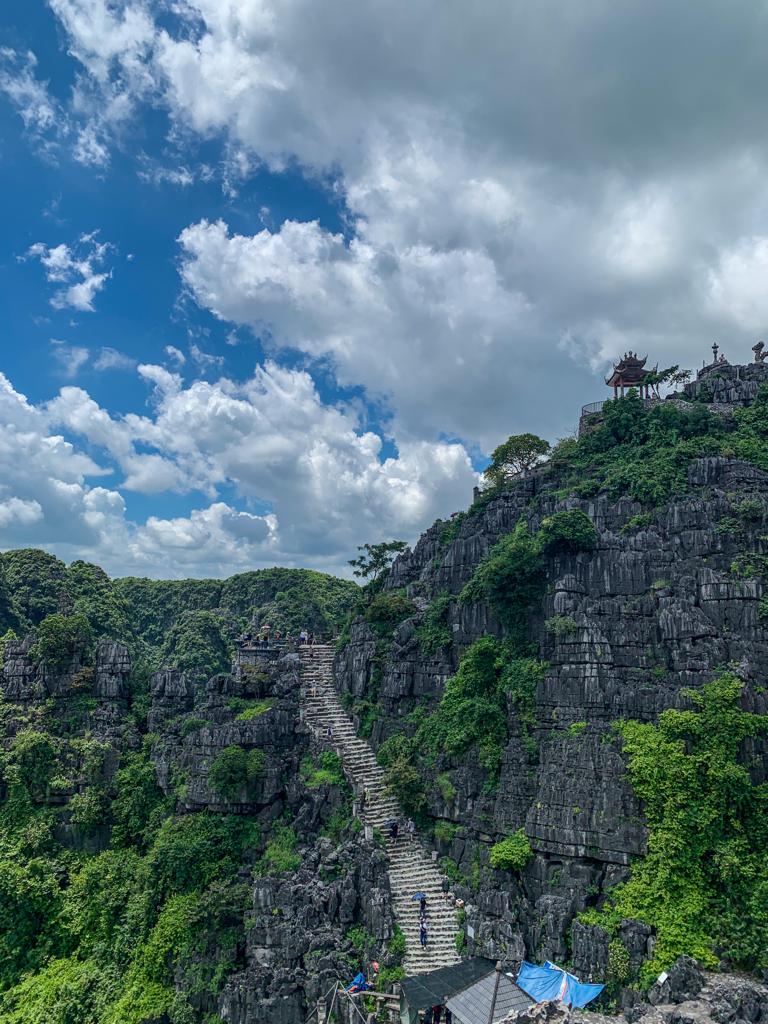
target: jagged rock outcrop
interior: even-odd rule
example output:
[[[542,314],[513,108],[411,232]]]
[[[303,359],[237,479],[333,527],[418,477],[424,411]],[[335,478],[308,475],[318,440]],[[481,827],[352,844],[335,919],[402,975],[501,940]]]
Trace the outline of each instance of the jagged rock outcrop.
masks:
[[[681,690],[706,683],[720,666],[730,665],[745,683],[744,710],[768,712],[768,631],[758,612],[766,590],[757,578],[738,578],[731,566],[741,551],[768,552],[768,473],[735,458],[707,457],[690,463],[687,490],[632,528],[631,521],[643,508],[627,497],[562,498],[545,472],[528,474],[495,499],[471,509],[445,541],[445,524],[438,523],[394,563],[387,589],[404,588],[421,606],[439,593],[454,595],[446,616],[453,644],[436,655],[422,653],[415,632],[419,617],[400,626],[383,660],[368,627],[361,619],[353,625],[349,645],[336,657],[336,683],[350,701],[365,699],[377,703],[371,740],[377,745],[396,732],[414,733],[408,717],[423,705],[434,708],[464,649],[480,636],[502,632],[489,607],[458,602],[458,595],[488,550],[522,518],[536,531],[543,518],[565,508],[583,509],[598,531],[595,550],[551,556],[547,564],[547,588],[541,605],[530,614],[529,629],[547,669],[535,692],[534,757],[526,744],[514,704],[508,706],[509,743],[503,754],[498,786],[490,793],[486,775],[471,753],[457,762],[438,756],[427,789],[429,815],[460,828],[452,842],[438,844],[468,878],[484,865],[483,885],[456,889],[466,902],[470,952],[513,959],[521,947],[537,958],[567,956],[573,917],[625,876],[631,859],[645,852],[646,835],[642,809],[626,778],[626,766],[610,724],[620,719],[655,720],[664,709],[682,706]],[[489,845],[523,827],[537,855],[516,880],[487,871]],[[586,930],[573,931],[573,955],[583,973],[600,977],[607,964],[607,943],[586,942]],[[749,400],[768,369],[750,366],[742,376],[722,377],[722,403],[730,407]],[[744,754],[756,782],[765,780],[768,761],[763,739],[747,742]],[[640,961],[648,954],[647,937],[634,930],[632,956]],[[569,627],[555,633],[546,624],[557,616]],[[733,524],[745,500],[751,512]],[[435,783],[439,774],[447,775],[450,785]]]
[[[93,692],[95,696],[111,699],[126,699],[128,695],[128,680],[131,670],[131,660],[129,650],[124,644],[103,639],[97,646],[95,657]]]
[[[320,839],[306,856],[299,872],[289,879],[267,878],[255,880],[252,895],[252,910],[247,933],[247,969],[229,980],[221,1001],[220,1014],[228,1024],[296,1024],[337,979],[347,981],[361,968],[341,953],[345,933],[356,923],[383,945],[392,937],[393,927],[386,857],[375,844],[357,840],[336,848],[328,839]]]

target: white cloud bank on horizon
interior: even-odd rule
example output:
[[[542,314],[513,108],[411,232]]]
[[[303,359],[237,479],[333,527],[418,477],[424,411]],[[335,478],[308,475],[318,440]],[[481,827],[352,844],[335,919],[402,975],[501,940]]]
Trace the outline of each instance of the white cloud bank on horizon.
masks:
[[[47,404],[33,405],[0,373],[0,542],[2,546],[41,545],[66,559],[81,557],[97,562],[113,573],[176,577],[191,575],[219,576],[273,564],[304,565],[344,573],[358,543],[400,536],[412,540],[443,511],[466,506],[477,478],[465,449],[459,444],[411,442],[402,445],[396,457],[380,459],[381,437],[360,427],[353,409],[323,405],[309,374],[267,363],[242,384],[225,379],[184,384],[179,376],[155,365],[141,365],[137,371],[155,390],[152,415],[113,417],[80,387],[66,386]],[[125,506],[131,492],[149,496],[164,491],[193,494],[194,509],[186,516],[150,515],[144,523],[132,521]],[[220,497],[222,488],[234,489],[238,507]]]

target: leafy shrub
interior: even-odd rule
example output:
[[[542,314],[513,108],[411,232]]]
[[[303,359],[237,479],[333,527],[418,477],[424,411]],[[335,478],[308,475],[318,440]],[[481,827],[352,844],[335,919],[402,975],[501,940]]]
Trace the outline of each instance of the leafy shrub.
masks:
[[[523,631],[528,610],[540,596],[544,585],[545,578],[539,543],[529,532],[526,522],[520,520],[514,530],[500,540],[477,567],[459,596],[462,602],[485,601],[494,609],[503,623],[518,634]]]
[[[293,829],[286,825],[277,826],[274,836],[268,843],[258,866],[258,873],[266,875],[273,874],[293,873],[300,867],[302,859],[296,851],[298,840]]]
[[[573,553],[590,550],[595,547],[597,540],[597,531],[589,518],[580,508],[556,512],[543,519],[537,536],[541,551],[547,555],[557,553]]]
[[[450,594],[441,594],[434,598],[426,610],[421,624],[416,631],[416,634],[422,653],[429,656],[434,655],[444,648],[450,646],[452,639],[452,633],[447,623],[447,616],[452,599]]]
[[[216,880],[231,877],[237,871],[244,851],[258,844],[260,831],[258,823],[233,815],[216,815],[206,811],[177,818],[168,818],[161,825],[145,860],[148,885],[155,900],[161,900],[172,894],[181,894],[206,888]]]
[[[185,719],[181,727],[180,733],[182,738],[185,738],[195,732],[196,732],[205,727],[209,724],[207,720],[197,717],[190,717],[192,718]]]
[[[365,620],[376,634],[383,638],[388,638],[399,624],[412,616],[416,613],[416,608],[412,601],[401,593],[395,591],[377,594],[367,607],[364,616]]]
[[[456,790],[448,774],[444,773],[437,775],[436,784],[442,798],[447,802],[451,802],[456,797]]]
[[[570,724],[567,730],[569,736],[573,738],[580,736],[587,728],[587,721],[578,721]]]
[[[247,751],[243,747],[232,745],[223,749],[217,756],[209,768],[208,780],[211,787],[215,792],[227,799],[233,799],[248,792],[263,774],[265,759],[265,752],[257,748]]]
[[[422,772],[415,767],[412,761],[404,757],[400,757],[391,762],[385,773],[384,780],[387,790],[395,795],[406,812],[415,817],[420,817],[426,805],[426,796]]]
[[[396,733],[386,739],[379,747],[376,755],[378,763],[384,768],[388,768],[397,760],[404,757],[409,759],[414,751],[414,745],[412,740],[403,733]]]
[[[422,749],[432,745],[451,755],[461,754],[476,743],[479,749],[481,762],[489,771],[496,771],[507,734],[505,699],[500,683],[503,666],[502,645],[494,637],[486,636],[477,640],[465,651],[456,674],[447,680],[442,698],[435,712],[420,728],[417,734],[417,746]]]
[[[632,516],[621,528],[621,534],[630,534],[644,529],[651,525],[653,521],[653,517],[652,513],[646,512],[644,513],[638,513]]]
[[[105,791],[98,786],[91,786],[82,792],[74,794],[69,801],[67,806],[70,816],[70,822],[87,833],[92,833],[104,822],[107,813],[108,803]]]
[[[157,782],[157,773],[154,765],[149,759],[145,751],[127,756],[115,777],[116,795],[112,804],[113,827],[112,832],[112,843],[119,847],[134,845],[142,851],[148,847],[168,810],[167,801]]]
[[[248,706],[239,711],[235,718],[235,722],[247,722],[259,717],[269,711],[275,705],[275,700],[271,698],[248,702]]]
[[[459,826],[455,824],[441,820],[436,823],[434,827],[434,835],[437,842],[447,845],[452,843],[458,831]]]
[[[691,710],[666,709],[655,724],[630,721],[619,723],[631,784],[644,804],[649,831],[647,856],[633,864],[629,881],[613,890],[605,914],[596,914],[593,921],[614,932],[621,917],[637,918],[655,929],[656,941],[652,958],[643,965],[640,979],[648,983],[683,952],[713,967],[721,956],[750,969],[768,963],[768,868],[765,857],[768,829],[765,787],[753,784],[747,768],[738,762],[739,750],[744,740],[768,730],[768,718],[743,711],[741,705],[742,682],[727,672],[696,691],[684,691],[693,705]]]
[[[490,851],[490,862],[492,867],[497,870],[514,871],[521,871],[534,854],[524,830],[521,828],[511,836],[495,844]]]
[[[764,506],[761,500],[757,498],[746,497],[733,506],[733,510],[736,515],[743,520],[750,522],[759,521],[763,516],[765,512]]]
[[[361,925],[355,925],[347,931],[345,938],[350,943],[357,954],[361,956],[367,951],[373,951],[376,945],[376,938]]]
[[[554,615],[544,622],[545,629],[559,639],[567,637],[571,637],[578,632],[578,625],[572,616]]]
[[[30,654],[34,660],[42,661],[56,668],[64,668],[70,664],[73,654],[77,651],[88,652],[93,640],[93,632],[87,619],[83,614],[65,615],[56,613],[46,617],[37,627],[35,643],[30,650]]]
[[[14,781],[22,785],[33,799],[40,799],[45,796],[56,765],[56,748],[54,739],[48,733],[29,728],[19,731],[13,740],[6,762],[6,775],[12,774]]]
[[[301,763],[301,775],[308,789],[316,789],[325,785],[346,786],[347,782],[343,770],[343,763],[341,757],[332,751],[325,751],[320,754],[318,765],[313,764],[312,760],[308,758]]]

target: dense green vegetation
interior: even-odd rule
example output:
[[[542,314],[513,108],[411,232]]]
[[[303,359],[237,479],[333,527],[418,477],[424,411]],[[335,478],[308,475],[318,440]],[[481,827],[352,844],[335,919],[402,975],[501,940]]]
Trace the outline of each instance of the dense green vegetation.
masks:
[[[321,636],[336,635],[361,592],[356,584],[309,570],[275,568],[240,574],[225,580],[194,580],[166,581],[132,578],[111,580],[100,567],[79,560],[68,566],[50,554],[34,549],[19,549],[0,554],[0,637],[12,628],[18,637],[34,627],[38,635],[33,655],[59,667],[66,663],[75,644],[90,648],[95,640],[106,637],[127,642],[137,663],[149,669],[160,664],[177,666],[202,679],[229,669],[234,638],[249,625],[253,615],[259,623],[296,635],[303,627]]]
[[[742,742],[768,730],[768,717],[745,712],[741,707],[742,682],[727,672],[697,691],[686,691],[691,709],[664,711],[656,724],[625,721],[617,726],[629,764],[629,777],[636,794],[643,800],[649,831],[647,855],[633,865],[629,881],[613,891],[604,910],[584,913],[581,920],[605,927],[613,937],[622,918],[637,918],[656,929],[654,956],[642,966],[642,980],[647,982],[684,952],[713,967],[721,957],[751,969],[768,967],[768,863],[764,854],[768,843],[768,784],[753,784],[748,767],[738,761]]]
[[[452,640],[452,634],[447,621],[447,617],[452,601],[451,594],[443,593],[434,598],[426,610],[421,623],[416,632],[421,651],[427,655],[434,655],[451,644]]]
[[[17,1024],[57,1021],[81,1024],[133,1024],[164,1013],[182,1024],[191,1012],[187,999],[212,998],[242,953],[232,926],[233,912],[242,917],[247,892],[237,876],[244,857],[259,842],[259,827],[244,818],[203,813],[178,818],[157,786],[154,767],[143,750],[127,756],[109,788],[104,781],[105,756],[109,748],[92,739],[62,739],[31,726],[18,732],[2,757],[0,767],[6,799],[0,808],[0,1019]],[[59,822],[75,823],[78,800],[96,795],[99,827],[108,829],[110,848],[90,853],[78,842],[61,845]],[[185,998],[177,994],[173,986],[174,970],[194,961],[195,969],[185,980]],[[49,796],[63,785],[79,788],[60,809],[50,805]]]
[[[683,493],[687,488],[687,469],[694,459],[704,456],[720,455],[745,459],[768,470],[768,386],[763,385],[755,402],[747,408],[736,410],[732,422],[712,413],[702,404],[686,410],[671,403],[662,403],[646,409],[642,400],[632,390],[626,397],[606,402],[593,430],[578,439],[569,438],[559,443],[552,451],[550,470],[566,490],[587,497],[606,490],[613,498],[625,493],[650,506],[661,504],[673,494]]]

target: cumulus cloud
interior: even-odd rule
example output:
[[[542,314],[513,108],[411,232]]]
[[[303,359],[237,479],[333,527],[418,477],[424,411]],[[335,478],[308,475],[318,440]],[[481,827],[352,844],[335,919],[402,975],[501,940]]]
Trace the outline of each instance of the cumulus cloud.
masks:
[[[94,125],[93,154],[146,103],[168,114],[177,160],[138,161],[146,180],[178,185],[208,172],[194,161],[196,143],[219,144],[224,188],[232,195],[257,168],[298,168],[334,195],[344,230],[312,221],[263,219],[264,230],[198,218],[180,231],[179,268],[185,289],[200,306],[244,335],[256,332],[271,359],[247,381],[181,379],[184,352],[168,345],[166,367],[143,363],[136,370],[152,389],[151,415],[117,418],[75,389],[63,389],[48,414],[106,454],[126,491],[186,490],[202,500],[196,515],[128,528],[134,558],[176,536],[175,550],[192,559],[196,541],[209,560],[250,538],[249,556],[327,558],[369,536],[415,532],[435,511],[463,505],[473,478],[466,450],[489,449],[510,432],[531,429],[552,437],[574,425],[581,403],[604,394],[598,373],[617,353],[631,347],[663,363],[697,364],[717,336],[733,358],[746,357],[768,314],[763,285],[768,265],[768,154],[763,130],[768,24],[761,6],[589,0],[577,5],[460,4],[457,0],[388,5],[234,0],[121,0],[49,0],[80,68],[69,117]],[[309,374],[284,368],[286,354],[313,370],[318,364],[381,405],[398,454],[381,459],[382,439],[356,421],[353,409],[322,404]],[[61,115],[30,64],[13,100],[41,130]],[[202,377],[221,374],[220,357],[208,342],[189,348],[189,361]],[[221,487],[233,488],[247,508],[222,510]],[[120,514],[99,495],[92,517]],[[53,274],[67,254],[41,249]]]
[[[33,405],[0,375],[0,546],[39,544],[68,557],[89,557],[116,572],[137,572],[151,575],[226,574],[251,566],[280,564],[310,565],[342,572],[356,545],[372,538],[403,537],[412,540],[434,519],[466,504],[477,478],[465,449],[459,443],[414,441],[400,443],[397,453],[382,458],[383,437],[362,427],[353,408],[324,404],[309,373],[268,362],[246,380],[195,381],[188,385],[161,367],[143,364],[137,371],[155,389],[151,409],[145,414],[113,415],[80,387],[66,385],[46,404]],[[130,517],[131,494],[153,495],[168,492],[189,495],[190,513],[176,516],[153,515],[141,522]]]
[[[733,255],[744,238],[768,236],[762,97],[768,84],[768,26],[757,4],[730,9],[713,0],[692,6],[588,0],[566,13],[546,1],[530,10],[496,3],[458,4],[357,5],[239,0],[189,0],[171,7],[157,0],[50,0],[81,69],[79,96],[100,96],[106,123],[120,124],[144,103],[168,112],[173,140],[219,138],[225,187],[233,192],[258,167],[300,166],[317,180],[326,180],[346,209],[344,237],[312,223],[287,222],[247,236],[201,220],[180,235],[183,280],[200,305],[233,324],[250,326],[271,343],[330,361],[343,384],[359,385],[391,405],[398,436],[431,440],[445,431],[489,447],[510,431],[532,428],[552,435],[574,422],[582,397],[596,397],[593,369],[617,353],[610,346],[626,338],[662,361],[697,362],[715,329],[735,331],[734,344],[748,353],[761,317]],[[202,172],[188,153],[172,168],[144,163],[141,174],[182,184]]]
[[[98,241],[96,231],[81,235],[73,246],[63,243],[53,246],[40,242],[33,243],[25,257],[38,259],[44,269],[47,281],[59,285],[50,300],[50,304],[56,309],[73,308],[83,312],[93,312],[95,295],[103,289],[112,272],[100,270],[112,248],[111,244]]]

